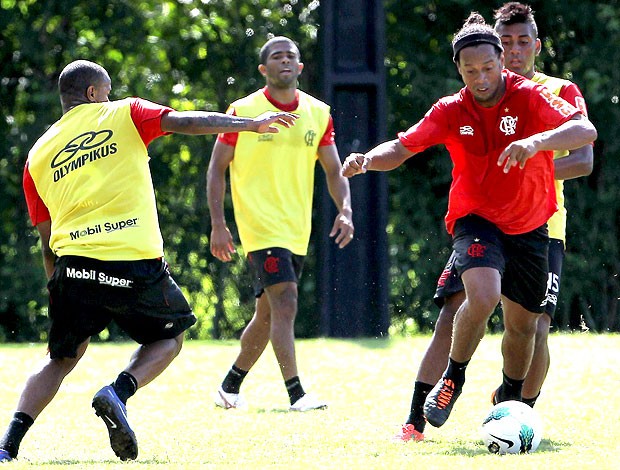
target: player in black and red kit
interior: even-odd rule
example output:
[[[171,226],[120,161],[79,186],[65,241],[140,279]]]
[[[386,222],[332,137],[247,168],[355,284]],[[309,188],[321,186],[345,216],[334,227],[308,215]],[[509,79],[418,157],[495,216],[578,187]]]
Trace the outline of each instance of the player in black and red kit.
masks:
[[[564,204],[563,181],[590,174],[593,166],[593,149],[591,143],[579,148],[554,152],[555,182],[557,200],[559,209],[548,221],[549,241],[549,268],[544,313],[538,318],[533,358],[523,385],[522,400],[533,407],[539,395],[550,364],[550,357],[547,341],[558,298],[566,237],[567,212]],[[453,251],[438,280],[434,300],[440,309],[433,336],[421,361],[415,381],[409,415],[394,439],[404,441],[420,441],[424,439],[425,420],[423,408],[426,397],[440,377],[447,363],[452,337],[452,330],[455,314],[465,298],[464,286],[455,266],[456,255]],[[576,107],[587,116],[585,100],[577,85],[567,80],[546,75],[535,70],[535,60],[540,51],[541,44],[531,6],[516,2],[507,2],[495,12],[495,29],[500,36],[505,52],[505,67],[510,70],[543,85]],[[494,403],[503,398],[493,393]]]
[[[349,177],[370,170],[387,171],[397,167],[410,157],[433,145],[445,144],[453,163],[452,180],[445,220],[456,254],[455,266],[464,283],[466,296],[456,316],[448,367],[426,399],[424,410],[428,422],[437,427],[445,423],[464,385],[466,368],[485,332],[487,321],[500,299],[503,305],[505,329],[502,344],[504,382],[501,389],[503,397],[520,399],[523,382],[532,358],[536,326],[546,294],[548,239],[546,222],[557,209],[554,185],[553,150],[580,148],[596,139],[596,129],[580,111],[544,87],[504,69],[504,56],[500,36],[476,13],[472,13],[453,40],[453,59],[466,86],[459,93],[438,100],[421,120],[394,140],[383,143],[366,153],[349,155],[343,166],[343,174]]]

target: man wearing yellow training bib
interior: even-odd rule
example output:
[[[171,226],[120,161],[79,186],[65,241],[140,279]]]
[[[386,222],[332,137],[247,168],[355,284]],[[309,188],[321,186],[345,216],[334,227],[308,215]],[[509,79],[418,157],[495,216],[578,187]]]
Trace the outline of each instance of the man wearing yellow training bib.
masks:
[[[86,352],[91,336],[99,334],[114,320],[123,331],[140,345],[125,368],[112,384],[103,387],[94,396],[92,406],[107,428],[112,449],[121,460],[137,459],[138,449],[136,437],[127,420],[126,401],[140,389],[160,375],[181,351],[184,333],[196,320],[183,294],[171,276],[163,254],[163,244],[158,222],[147,148],[152,140],[170,133],[207,134],[235,131],[278,132],[275,122],[289,128],[297,118],[289,113],[272,113],[250,119],[220,113],[182,112],[139,98],[110,101],[111,81],[107,71],[96,63],[79,59],[67,65],[60,74],[58,84],[63,114],[37,141],[29,153],[23,175],[23,185],[31,221],[39,232],[45,270],[48,278],[50,327],[48,343],[49,359],[27,380],[12,420],[0,442],[0,463],[16,459],[22,439],[34,421],[56,394],[65,376],[71,372]]]
[[[326,408],[326,403],[305,392],[298,375],[294,343],[294,322],[297,311],[297,283],[300,276],[310,237],[315,165],[318,159],[325,173],[330,194],[338,210],[330,235],[341,249],[351,241],[354,234],[348,180],[340,175],[341,164],[334,141],[333,125],[328,105],[297,89],[297,79],[303,69],[298,48],[293,41],[285,37],[274,37],[261,48],[259,71],[266,79],[266,87],[230,104],[229,113],[239,116],[246,116],[265,111],[287,111],[299,116],[294,127],[278,135],[257,136],[246,132],[220,135],[214,147],[207,175],[207,192],[212,224],[211,254],[227,263],[235,249],[224,215],[225,175],[229,168],[235,219],[241,243],[255,278],[256,311],[241,337],[241,351],[215,395],[215,404],[226,409],[241,407],[244,403],[239,393],[242,381],[271,341],[289,397],[291,412]]]

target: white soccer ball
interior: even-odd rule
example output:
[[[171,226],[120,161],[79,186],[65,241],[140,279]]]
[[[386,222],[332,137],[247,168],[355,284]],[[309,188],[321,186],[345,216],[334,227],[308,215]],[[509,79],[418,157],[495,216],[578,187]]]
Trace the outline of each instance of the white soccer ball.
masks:
[[[509,453],[514,454],[534,452],[539,446],[542,435],[542,424],[537,412],[531,407],[519,401],[505,401],[494,406],[483,421],[481,430],[484,442],[489,452],[503,454]]]

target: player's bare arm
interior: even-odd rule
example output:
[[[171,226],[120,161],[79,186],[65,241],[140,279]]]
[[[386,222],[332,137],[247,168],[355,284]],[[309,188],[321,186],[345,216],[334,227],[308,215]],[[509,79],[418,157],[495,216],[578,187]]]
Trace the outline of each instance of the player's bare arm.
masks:
[[[292,113],[278,112],[266,112],[254,118],[242,117],[215,112],[193,111],[172,111],[162,116],[161,127],[162,131],[193,135],[248,131],[259,133],[278,133],[281,127],[287,128],[293,126],[298,116]]]
[[[498,166],[503,166],[503,172],[508,173],[512,167],[517,166],[522,169],[529,158],[530,158],[540,151],[547,150],[570,150],[582,147],[596,140],[597,136],[597,132],[594,126],[587,118],[580,114],[576,114],[573,118],[563,124],[552,130],[539,133],[526,138],[511,143],[500,155],[497,162]]]
[[[397,138],[380,144],[365,154],[357,153],[353,153],[348,156],[343,165],[342,175],[346,177],[351,177],[360,173],[364,173],[368,170],[383,171],[388,171],[396,168],[413,155]]]
[[[207,196],[211,222],[210,250],[213,256],[224,262],[228,262],[232,260],[232,254],[236,251],[234,245],[232,236],[225,220],[224,207],[224,200],[226,188],[226,171],[234,156],[234,147],[230,146],[219,141],[216,141],[212,153],[207,173]]]
[[[567,156],[554,159],[554,172],[556,180],[567,180],[583,176],[587,176],[591,174],[593,169],[593,163],[594,159],[593,154],[593,147],[590,143],[578,149],[571,150]]]
[[[50,247],[49,242],[51,234],[51,220],[47,220],[36,225],[38,231],[40,236],[41,245],[41,249],[43,257],[44,267],[48,279],[50,279],[54,271],[54,266],[56,258],[55,254]]]
[[[318,153],[319,161],[325,173],[329,192],[339,212],[336,217],[329,235],[331,237],[335,237],[334,241],[340,248],[344,248],[354,237],[354,227],[352,219],[351,198],[348,180],[341,173],[342,169],[340,159],[335,145],[319,146]]]

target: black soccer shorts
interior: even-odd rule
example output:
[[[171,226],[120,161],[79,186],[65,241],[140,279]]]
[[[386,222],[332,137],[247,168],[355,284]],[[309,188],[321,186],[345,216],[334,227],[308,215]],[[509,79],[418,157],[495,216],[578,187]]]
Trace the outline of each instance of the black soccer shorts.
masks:
[[[492,223],[476,215],[469,215],[456,221],[453,239],[453,248],[456,253],[455,267],[460,277],[464,271],[476,267],[489,267],[497,269],[502,276],[501,289],[502,295],[519,304],[527,310],[534,313],[543,313],[547,287],[549,238],[546,224],[527,233],[515,235],[506,235]]]
[[[248,259],[254,278],[254,293],[257,298],[261,296],[265,288],[269,286],[284,282],[293,282],[297,283],[301,277],[304,263],[304,256],[293,254],[290,250],[277,247],[254,251],[248,253]]]
[[[63,256],[56,260],[54,274],[48,283],[49,297],[49,313],[51,324],[49,342],[50,358],[76,357],[78,346],[90,337],[101,332],[114,320],[124,332],[139,344],[148,344],[159,340],[174,338],[194,324],[196,320],[186,299],[170,274],[168,264],[162,259],[131,261],[105,261],[76,256]]]

